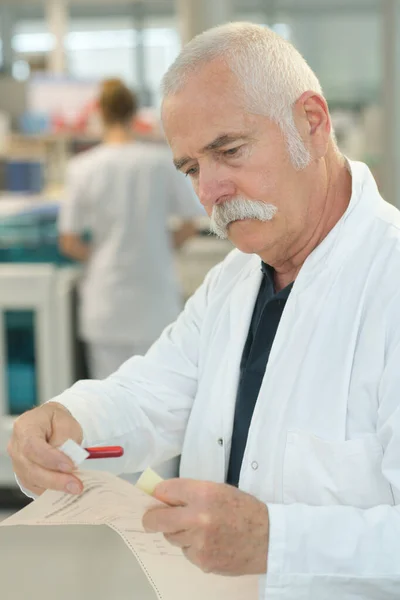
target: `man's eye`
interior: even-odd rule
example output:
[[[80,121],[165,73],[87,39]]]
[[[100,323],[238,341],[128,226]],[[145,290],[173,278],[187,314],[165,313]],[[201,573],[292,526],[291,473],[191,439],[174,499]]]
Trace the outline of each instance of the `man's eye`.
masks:
[[[224,151],[223,154],[226,156],[232,156],[236,154],[237,154],[241,147],[235,147]]]
[[[196,168],[198,167],[193,167],[185,171],[185,176],[192,176],[196,174],[198,169]]]

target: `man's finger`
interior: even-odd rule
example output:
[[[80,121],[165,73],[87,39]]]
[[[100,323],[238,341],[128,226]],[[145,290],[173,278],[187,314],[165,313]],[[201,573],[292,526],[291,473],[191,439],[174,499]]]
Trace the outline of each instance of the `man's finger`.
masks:
[[[152,508],[145,513],[142,521],[144,529],[148,532],[174,533],[184,531],[192,528],[194,524],[193,513],[185,507],[155,507],[157,508]]]
[[[207,482],[192,479],[180,478],[176,478],[163,481],[157,485],[152,496],[163,502],[172,506],[183,506],[192,502],[193,500],[197,499],[202,490],[207,486]]]
[[[193,542],[193,533],[190,531],[180,531],[182,532],[172,533],[173,534],[168,533],[164,533],[165,538],[171,545],[176,546],[182,548],[189,548]]]
[[[75,494],[81,493],[83,489],[83,485],[79,478],[72,474],[64,474],[45,469],[35,463],[31,463],[27,460],[23,458],[16,462],[14,467],[17,475],[23,487],[35,493],[35,489],[45,490],[50,489]]]
[[[45,469],[58,472],[72,472],[75,468],[75,466],[71,459],[58,449],[53,447],[40,437],[31,434],[20,446],[19,453],[31,462]]]
[[[35,496],[39,496],[43,494],[46,490],[44,489],[33,485],[23,479],[19,478],[18,483],[27,491],[34,494]]]

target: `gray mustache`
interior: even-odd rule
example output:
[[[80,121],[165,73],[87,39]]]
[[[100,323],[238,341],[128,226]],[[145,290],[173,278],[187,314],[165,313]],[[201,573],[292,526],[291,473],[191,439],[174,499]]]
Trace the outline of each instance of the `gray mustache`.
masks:
[[[218,205],[214,205],[210,222],[210,230],[221,239],[227,239],[228,235],[228,226],[232,221],[247,219],[253,219],[261,221],[271,221],[278,209],[273,205],[257,200],[252,200],[241,197],[237,197]]]

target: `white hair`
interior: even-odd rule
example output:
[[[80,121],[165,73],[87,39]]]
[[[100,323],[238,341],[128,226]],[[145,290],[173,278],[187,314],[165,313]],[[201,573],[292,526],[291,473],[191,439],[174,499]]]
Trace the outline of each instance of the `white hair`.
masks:
[[[287,141],[290,158],[296,168],[301,169],[309,164],[311,157],[295,125],[293,117],[293,105],[305,91],[314,91],[322,96],[322,89],[317,77],[302,56],[293,45],[268,28],[250,23],[237,23],[227,24],[210,29],[197,36],[187,44],[164,76],[162,84],[162,93],[164,98],[181,90],[190,76],[201,66],[215,59],[223,58],[242,86],[245,96],[246,108],[254,114],[265,115],[279,125]]]

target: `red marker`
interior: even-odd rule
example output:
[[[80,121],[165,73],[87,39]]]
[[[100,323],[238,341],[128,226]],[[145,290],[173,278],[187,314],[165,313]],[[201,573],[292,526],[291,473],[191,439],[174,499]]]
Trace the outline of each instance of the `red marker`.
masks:
[[[117,458],[123,456],[125,450],[120,446],[103,446],[105,447],[100,447],[84,448],[89,454],[88,459],[94,459],[113,458]]]

